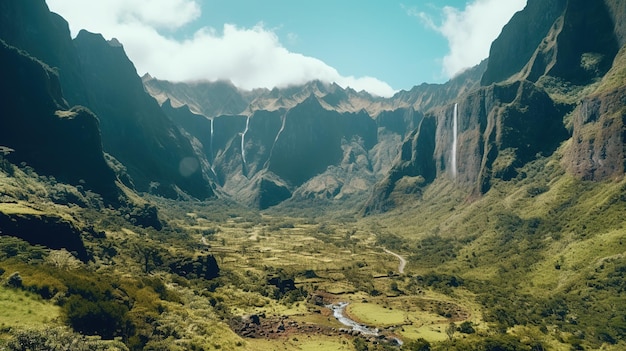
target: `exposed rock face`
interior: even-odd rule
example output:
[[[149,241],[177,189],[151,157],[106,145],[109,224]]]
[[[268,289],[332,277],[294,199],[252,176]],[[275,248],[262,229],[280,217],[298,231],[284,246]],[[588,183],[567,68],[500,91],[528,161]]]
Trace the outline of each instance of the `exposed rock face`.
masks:
[[[235,97],[231,85],[224,83],[204,83],[190,84],[162,82],[148,76],[144,77],[145,88],[162,101],[162,109],[176,125],[198,142],[196,147],[206,156],[208,173],[212,174],[223,191],[241,202],[255,207],[266,208],[280,203],[287,199],[316,199],[333,201],[365,195],[377,180],[381,179],[390,168],[404,138],[416,128],[424,117],[423,110],[458,97],[460,93],[477,86],[481,75],[487,65],[483,63],[443,85],[425,84],[387,99],[317,81],[310,82],[304,85],[270,90],[259,89],[252,92],[240,92]],[[237,101],[249,101],[249,105],[241,114],[211,115],[222,108],[223,101],[212,103],[216,96],[227,96]]]
[[[120,191],[115,184],[115,175],[104,159],[100,137],[98,121],[90,111],[80,107],[69,109],[62,95],[58,77],[48,66],[0,40],[0,54],[3,64],[0,68],[0,72],[3,77],[0,81],[1,99],[0,108],[4,117],[0,119],[0,144],[16,150],[8,157],[15,163],[25,162],[33,167],[40,173],[54,176],[60,180],[75,184],[85,182],[86,186],[100,193],[107,201],[116,202]]]
[[[623,77],[626,76],[626,48],[623,48],[615,61],[614,66],[594,93],[583,99],[578,105],[573,114],[573,136],[564,160],[565,167],[573,174],[582,179],[601,181],[599,180],[622,178],[626,169],[626,86],[623,81]]]
[[[240,91],[232,83],[223,81],[213,82],[181,83],[175,83],[167,81],[159,80],[148,75],[141,78],[147,91],[162,105],[169,100],[169,104],[173,107],[177,107],[188,106],[194,113],[212,117],[222,115],[234,115],[241,114],[247,108],[249,104],[259,91],[249,92]]]
[[[535,81],[546,75],[564,79],[569,82],[580,85],[589,84],[592,80],[603,76],[609,69],[616,54],[625,41],[625,31],[623,23],[626,18],[624,5],[618,1],[611,0],[599,1],[569,0],[556,0],[546,1],[530,0],[523,11],[518,12],[503,29],[501,35],[492,43],[488,67],[481,81],[484,86],[514,77]]]
[[[90,257],[85,247],[81,237],[81,231],[71,223],[57,216],[42,214],[7,214],[0,212],[0,228],[2,228],[2,235],[8,235],[17,237],[28,242],[33,245],[42,245],[54,249],[59,249],[63,248],[72,253],[78,258],[84,262],[88,261]]]
[[[550,155],[568,135],[562,123],[563,114],[546,93],[530,82],[522,81],[500,85],[492,85],[472,92],[458,102],[458,143],[457,157],[458,171],[454,181],[474,193],[479,194],[488,191],[493,178],[509,180],[517,175],[516,169],[535,158],[538,153]],[[423,119],[418,129],[403,144],[401,153],[390,172],[375,188],[372,196],[365,207],[365,213],[385,211],[395,206],[394,192],[419,192],[419,188],[442,176],[455,177],[450,171],[453,139],[452,121],[454,105],[449,105],[444,108],[435,110]]]
[[[118,43],[105,41],[101,35],[81,31],[74,41],[80,62],[85,72],[84,80],[88,95],[88,105],[98,116],[101,122],[102,138],[105,151],[110,153],[126,166],[137,190],[150,191],[168,197],[177,197],[179,189],[197,198],[203,199],[214,195],[207,176],[200,167],[202,155],[197,155],[189,140],[170,121],[153,98],[145,92],[141,80],[137,75],[134,66]]]

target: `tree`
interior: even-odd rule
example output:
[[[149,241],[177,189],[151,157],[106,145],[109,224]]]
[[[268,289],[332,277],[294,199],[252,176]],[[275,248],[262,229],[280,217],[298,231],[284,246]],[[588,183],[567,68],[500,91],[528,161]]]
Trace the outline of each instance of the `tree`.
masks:
[[[406,344],[403,346],[402,350],[413,351],[430,351],[431,347],[430,343],[426,340],[422,338],[420,338],[416,340]]]

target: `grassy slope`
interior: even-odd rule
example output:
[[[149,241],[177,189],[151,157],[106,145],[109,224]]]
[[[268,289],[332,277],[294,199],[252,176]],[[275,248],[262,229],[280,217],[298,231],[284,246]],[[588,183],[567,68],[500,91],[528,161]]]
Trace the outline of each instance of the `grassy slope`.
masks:
[[[610,336],[603,336],[599,327],[606,326],[605,316],[611,316],[615,330],[623,330],[623,320],[615,315],[622,309],[609,313],[616,305],[626,305],[619,279],[623,278],[626,250],[626,229],[623,215],[626,211],[626,179],[596,183],[580,181],[564,173],[560,166],[560,150],[553,157],[540,159],[522,168],[520,177],[509,182],[497,182],[489,193],[473,201],[464,198],[464,194],[450,180],[440,179],[427,189],[422,199],[404,208],[366,220],[370,227],[376,227],[384,235],[400,238],[399,250],[412,258],[410,270],[423,274],[431,271],[456,275],[466,280],[466,286],[477,294],[487,311],[487,319],[493,321],[499,305],[510,305],[503,320],[511,319],[511,324],[521,323],[538,326],[543,324],[556,326],[552,337],[566,341],[574,335],[587,340],[593,348],[610,338],[619,340],[615,332],[606,331]],[[563,308],[564,312],[546,312],[547,306],[553,303]]]

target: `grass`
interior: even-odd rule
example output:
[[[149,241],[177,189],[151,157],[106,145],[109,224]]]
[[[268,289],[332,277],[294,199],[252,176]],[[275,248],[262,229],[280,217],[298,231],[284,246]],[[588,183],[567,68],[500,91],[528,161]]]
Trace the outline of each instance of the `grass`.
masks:
[[[228,204],[213,202],[180,202],[150,197],[140,199],[157,204],[166,227],[160,232],[131,225],[114,210],[90,211],[46,202],[46,194],[54,192],[47,181],[21,174],[2,183],[4,196],[25,198],[25,202],[0,202],[0,211],[15,213],[56,211],[72,217],[80,225],[91,224],[107,233],[105,238],[84,238],[97,259],[87,265],[90,273],[121,277],[121,289],[133,296],[154,301],[130,312],[139,319],[148,311],[165,343],[178,339],[181,347],[201,346],[207,349],[310,350],[355,350],[351,338],[298,332],[277,340],[247,339],[236,335],[227,325],[229,318],[251,314],[288,317],[296,322],[338,328],[343,327],[323,308],[299,298],[292,299],[267,283],[271,275],[292,279],[305,295],[320,290],[335,294],[336,300],[350,302],[347,313],[354,319],[375,327],[386,328],[406,341],[423,338],[433,343],[446,342],[449,322],[471,321],[480,335],[492,335],[502,322],[494,320],[494,311],[501,307],[528,325],[527,330],[514,325],[508,332],[521,337],[531,333],[541,333],[541,339],[558,351],[574,333],[572,326],[550,315],[536,319],[542,304],[554,297],[562,298],[580,324],[576,327],[592,336],[595,314],[581,314],[576,293],[595,302],[591,307],[602,311],[606,304],[622,302],[608,283],[600,293],[585,286],[588,281],[601,286],[607,281],[614,282],[623,262],[625,231],[622,216],[626,208],[622,197],[626,182],[585,183],[564,174],[557,157],[541,158],[519,170],[524,175],[507,182],[495,181],[489,194],[473,199],[450,180],[440,179],[426,188],[418,201],[407,194],[404,206],[389,213],[356,220],[340,218],[288,217],[275,212],[259,214]],[[152,262],[154,267],[148,275],[144,270],[142,250],[145,245],[159,248],[164,257],[191,257],[213,253],[220,265],[221,277],[212,282],[177,277],[168,272],[167,263]],[[18,311],[4,323],[25,323],[24,327],[55,324],[60,311],[54,305],[20,292],[1,288],[1,311]],[[2,261],[6,274],[19,271],[27,286],[43,280],[53,286],[60,285],[46,265],[44,257]],[[383,246],[409,259],[405,274],[397,276],[398,259],[382,251]],[[167,292],[157,294],[143,285],[142,279],[156,279],[167,284]],[[465,312],[462,318],[451,318],[445,314],[457,308]],[[459,286],[448,284],[450,277],[463,281]],[[548,332],[539,332],[540,323],[550,326]],[[44,307],[57,311],[38,314]],[[587,346],[598,347],[597,341],[588,341]],[[7,321],[22,315],[23,321]],[[19,183],[30,185],[21,190]]]
[[[43,300],[34,294],[15,289],[8,288],[4,286],[0,285],[0,325],[4,331],[8,328],[42,328],[51,326],[59,323],[58,318],[60,315],[60,308],[47,301]]]
[[[246,349],[262,351],[315,351],[319,350],[330,351],[352,351],[356,349],[353,346],[352,342],[349,338],[339,337],[332,337],[317,335],[300,335],[278,340],[256,339],[251,339],[246,341]]]

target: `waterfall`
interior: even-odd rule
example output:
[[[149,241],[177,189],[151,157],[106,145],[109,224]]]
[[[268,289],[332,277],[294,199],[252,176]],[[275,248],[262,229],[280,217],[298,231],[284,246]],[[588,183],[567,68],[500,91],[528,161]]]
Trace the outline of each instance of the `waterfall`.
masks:
[[[214,147],[214,143],[213,138],[214,140],[214,118],[210,118],[210,143],[209,147],[210,157],[211,169],[214,174],[215,174],[214,163],[215,158]]]
[[[458,110],[458,105],[456,102],[454,106],[453,123],[453,139],[452,148],[451,165],[453,178],[456,178],[457,174],[457,132],[458,126],[457,128]]]
[[[248,131],[249,127],[250,116],[248,116],[246,120],[246,126],[242,134],[241,135],[241,154],[244,166],[246,165],[245,150],[245,136]]]
[[[279,138],[285,127],[286,121],[286,114],[283,114],[281,118],[282,122],[281,128],[279,130],[272,145],[268,158],[265,164],[264,163],[264,168],[267,168],[272,157],[275,146]]]

